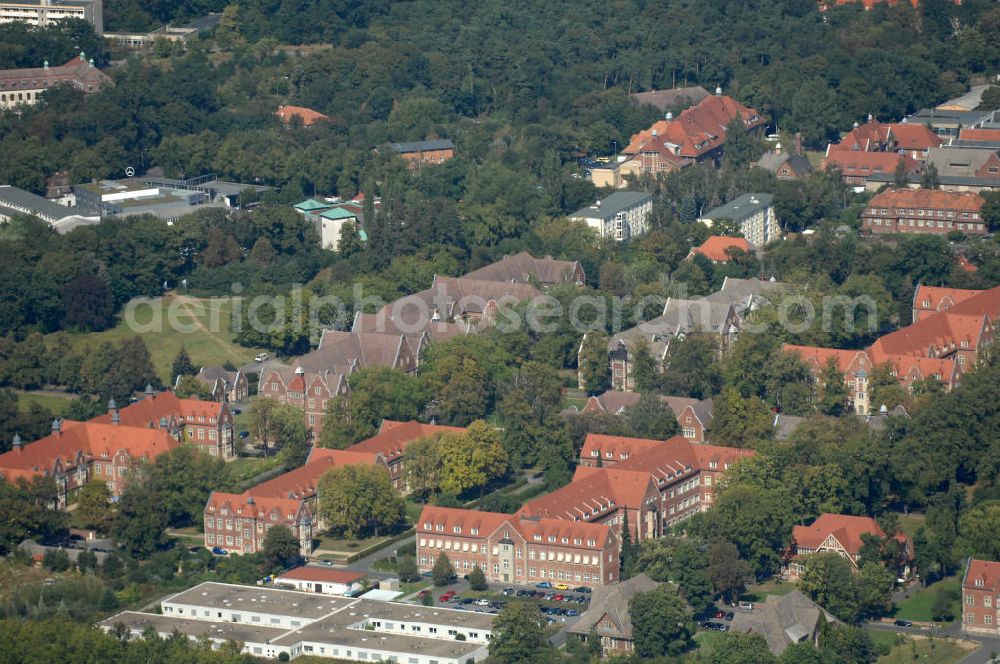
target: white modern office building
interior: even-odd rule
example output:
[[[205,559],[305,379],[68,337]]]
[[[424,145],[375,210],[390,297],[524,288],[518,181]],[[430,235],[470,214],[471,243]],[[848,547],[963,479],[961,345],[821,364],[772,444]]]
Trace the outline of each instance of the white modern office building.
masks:
[[[103,32],[103,0],[5,0],[0,2],[0,23],[9,22],[22,22],[34,25],[47,26],[63,19],[78,19],[87,21],[94,25],[95,32],[100,36]]]
[[[755,248],[760,248],[780,236],[780,229],[773,205],[773,195],[764,193],[748,193],[739,197],[702,215],[698,220],[710,227],[718,220],[728,219],[735,223],[746,240]]]
[[[284,652],[291,660],[303,655],[365,662],[380,661],[407,664],[466,664],[471,660],[479,663],[487,657],[494,615],[474,612],[287,590],[206,582],[160,601],[160,613],[122,612],[98,624],[103,630],[110,631],[120,624],[135,638],[149,628],[165,638],[176,631],[192,639],[207,638],[217,647],[228,641],[243,643],[243,652],[257,657],[280,658]]]

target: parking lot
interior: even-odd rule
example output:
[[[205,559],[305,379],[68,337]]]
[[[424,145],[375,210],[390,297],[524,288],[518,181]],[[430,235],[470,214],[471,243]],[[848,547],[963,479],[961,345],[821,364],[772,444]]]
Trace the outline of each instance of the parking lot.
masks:
[[[591,592],[589,588],[581,587],[559,589],[548,583],[543,587],[518,587],[490,588],[485,591],[472,591],[466,581],[459,581],[445,588],[426,588],[415,595],[413,601],[421,601],[425,595],[429,594],[433,597],[435,605],[447,608],[497,614],[511,599],[520,599],[537,603],[540,611],[546,618],[549,623],[567,623],[580,616],[589,606]]]

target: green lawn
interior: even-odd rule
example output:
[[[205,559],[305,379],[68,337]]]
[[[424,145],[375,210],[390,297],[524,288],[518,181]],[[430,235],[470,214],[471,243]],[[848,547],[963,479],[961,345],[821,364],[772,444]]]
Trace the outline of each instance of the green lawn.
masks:
[[[716,643],[724,634],[720,632],[710,631],[700,631],[695,635],[694,639],[698,647],[696,651],[699,656],[699,661],[711,661],[711,655]]]
[[[939,589],[952,590],[956,592],[956,598],[952,604],[953,615],[960,616],[961,612],[960,600],[961,580],[957,574],[932,584],[905,600],[898,603],[895,617],[913,621],[932,621],[932,608]]]
[[[911,514],[906,516],[900,515],[899,520],[900,529],[908,538],[913,539],[919,527],[923,525],[926,519],[925,515],[921,514]]]
[[[57,396],[53,394],[30,392],[18,392],[18,404],[19,408],[22,412],[27,410],[33,405],[37,405],[47,409],[55,415],[60,416],[77,397],[74,395]]]
[[[796,590],[796,584],[788,582],[783,582],[779,580],[770,580],[765,582],[748,586],[747,591],[739,597],[740,599],[757,603],[761,603],[765,601],[767,595],[782,596]]]
[[[914,662],[925,662],[929,664],[954,664],[966,656],[970,652],[951,640],[927,638],[905,638],[903,643],[899,644],[892,640],[888,641],[891,645],[891,651],[877,660],[877,664],[910,664]],[[875,639],[876,630],[869,630]]]
[[[156,373],[165,384],[171,384],[170,367],[180,348],[184,345],[195,366],[220,365],[228,361],[238,365],[245,364],[252,359],[256,351],[235,344],[231,326],[232,301],[225,299],[202,299],[171,294],[134,307],[133,315],[129,316],[130,308],[128,304],[115,327],[101,332],[74,335],[73,339],[76,346],[89,345],[94,346],[105,341],[117,342],[139,333],[148,347]]]

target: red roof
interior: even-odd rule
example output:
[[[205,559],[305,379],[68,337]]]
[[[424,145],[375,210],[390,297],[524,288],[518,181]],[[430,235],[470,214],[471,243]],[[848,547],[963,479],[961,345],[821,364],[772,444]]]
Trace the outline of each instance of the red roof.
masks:
[[[292,123],[295,117],[299,117],[303,126],[310,126],[322,121],[329,121],[330,117],[308,108],[293,106],[281,106],[275,113],[284,123],[288,124]]]
[[[888,189],[874,196],[868,203],[868,208],[905,209],[909,208],[943,210],[952,210],[966,212],[980,212],[984,201],[978,193],[970,192],[954,192],[932,189],[906,189]]]
[[[977,350],[989,319],[985,314],[961,314],[957,310],[961,304],[942,312],[935,313],[919,320],[914,324],[881,337],[871,346],[872,355],[909,355],[925,357],[945,355],[957,350]]]
[[[80,422],[63,420],[61,424],[61,430],[34,442],[0,455],[0,472],[10,477],[28,477],[39,474],[53,473],[58,465],[62,471],[95,458],[110,459],[123,449],[134,460],[144,459],[151,460],[163,453],[181,446],[179,442],[163,430],[92,422]]]
[[[818,549],[832,535],[848,554],[855,556],[859,555],[863,542],[861,538],[863,534],[875,535],[881,539],[885,537],[885,533],[874,519],[867,517],[823,513],[809,526],[794,526],[793,531],[793,538],[797,546],[801,549]]]
[[[339,583],[347,585],[363,579],[366,575],[357,571],[335,569],[320,567],[300,566],[281,573],[275,576],[275,581],[279,582],[283,580],[297,580],[334,583]]]
[[[920,167],[918,163],[908,155],[896,153],[876,152],[868,152],[844,150],[842,151],[831,151],[824,161],[824,169],[834,166],[838,168],[844,176],[855,177],[866,177],[878,173],[894,173],[900,161],[904,163],[908,173],[916,173]]]
[[[193,399],[180,399],[175,393],[168,391],[149,395],[135,403],[118,410],[120,425],[151,428],[158,428],[162,418],[176,416],[181,423],[216,424],[223,410],[223,403]],[[90,421],[101,423],[112,423],[112,414],[108,412]]]
[[[766,124],[766,120],[756,110],[747,108],[731,97],[720,95],[708,96],[696,105],[685,110],[675,119],[658,121],[649,128],[632,136],[628,145],[623,152],[628,155],[651,151],[661,152],[665,145],[671,154],[687,158],[696,158],[722,145],[726,138],[725,127],[734,118],[741,117],[749,130]]]
[[[475,536],[485,538],[506,524],[528,541],[539,541],[548,542],[551,537],[562,546],[576,547],[588,549],[604,549],[612,532],[607,525],[548,518],[531,518],[505,514],[426,505],[423,509],[416,525],[418,533],[429,535],[472,536],[472,529],[476,530]],[[594,546],[587,545],[588,540],[596,541]]]
[[[919,357],[911,355],[892,355],[883,353],[880,349],[872,348],[871,355],[873,363],[877,365],[887,363],[892,366],[900,382],[907,386],[915,380],[926,379],[934,376],[948,387],[954,387],[957,383],[960,372],[960,365],[951,358],[939,358]]]
[[[234,516],[263,519],[275,515],[278,521],[293,524],[297,521],[303,507],[303,501],[299,499],[282,498],[259,495],[252,491],[236,494],[217,492],[212,492],[208,500],[206,510],[215,513],[225,507]]]
[[[996,141],[1000,142],[1000,129],[968,128],[961,128],[959,138],[962,140],[989,141]]]
[[[425,424],[415,421],[402,422],[389,420],[384,420],[378,434],[373,437],[360,442],[350,447],[347,451],[380,454],[387,460],[391,459],[402,454],[410,442],[445,432],[464,433],[466,429],[459,427]]]
[[[691,250],[692,254],[700,254],[712,261],[717,262],[728,262],[731,258],[731,250],[738,250],[747,253],[751,252],[751,246],[746,239],[721,236],[710,236],[702,245]]]
[[[375,465],[378,461],[378,455],[370,453],[360,453],[350,450],[339,450],[320,448],[312,448],[306,464],[255,486],[246,493],[258,496],[305,499],[315,495],[320,478],[330,469],[353,465]]]
[[[1000,562],[982,560],[973,558],[969,560],[963,581],[963,587],[968,589],[983,588],[995,591],[1000,585]]]
[[[617,463],[626,459],[634,453],[662,444],[663,441],[592,433],[587,435],[580,453],[581,458],[603,458],[613,463]],[[610,451],[611,457],[606,456]]]
[[[913,298],[913,305],[915,309],[930,311],[936,311],[948,309],[955,304],[984,292],[980,290],[974,290],[928,286],[918,283]]]
[[[888,125],[890,136],[895,142],[897,149],[903,149],[913,151],[925,151],[933,147],[940,147],[944,141],[927,126],[922,124],[893,123]]]
[[[864,350],[846,350],[788,344],[784,344],[782,348],[784,352],[794,353],[799,355],[804,362],[812,368],[821,370],[825,368],[831,358],[836,361],[838,370],[845,374],[853,373],[863,369],[870,370],[872,362]]]
[[[882,123],[873,121],[857,127],[843,136],[840,143],[828,145],[828,154],[839,151],[884,152],[891,141],[895,142],[896,149],[925,152],[928,148],[941,146],[944,141],[926,125],[903,123]]]

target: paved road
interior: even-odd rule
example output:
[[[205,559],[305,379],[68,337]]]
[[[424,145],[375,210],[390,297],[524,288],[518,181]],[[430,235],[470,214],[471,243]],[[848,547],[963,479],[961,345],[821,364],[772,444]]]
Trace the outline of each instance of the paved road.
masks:
[[[979,648],[960,660],[957,664],[988,664],[999,660],[994,658],[1000,653],[1000,638],[963,634],[960,623],[956,622],[944,629],[937,628],[899,627],[889,623],[874,622],[867,624],[870,628],[881,631],[889,631],[909,635],[933,636],[935,638],[949,638],[961,639],[978,643]]]

